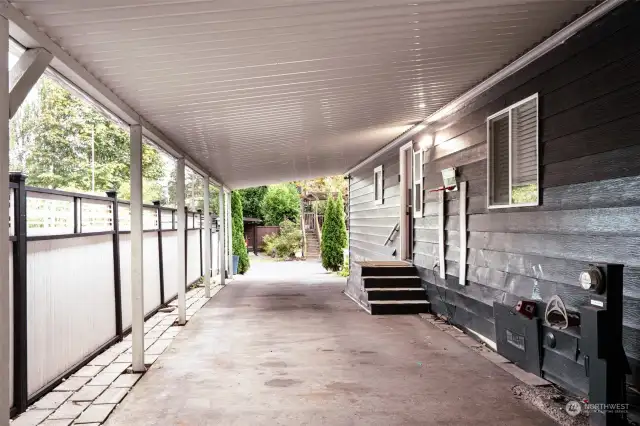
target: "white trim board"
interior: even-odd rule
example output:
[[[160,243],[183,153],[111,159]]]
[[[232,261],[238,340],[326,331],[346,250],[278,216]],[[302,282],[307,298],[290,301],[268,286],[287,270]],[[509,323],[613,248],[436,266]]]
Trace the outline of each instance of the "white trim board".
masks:
[[[411,157],[413,161],[413,142],[411,140],[399,148],[400,170],[400,177],[399,181],[400,191],[399,222],[399,241],[400,245],[399,250],[399,259],[406,262],[406,253],[405,242],[408,237],[407,232],[413,232],[413,224],[410,226],[411,230],[407,230],[404,224],[406,213],[407,203],[412,201],[407,199],[407,193],[406,189],[409,183],[413,186],[413,168],[410,169],[411,181],[407,183],[405,179],[407,172],[407,168],[405,152],[408,150],[411,151]]]

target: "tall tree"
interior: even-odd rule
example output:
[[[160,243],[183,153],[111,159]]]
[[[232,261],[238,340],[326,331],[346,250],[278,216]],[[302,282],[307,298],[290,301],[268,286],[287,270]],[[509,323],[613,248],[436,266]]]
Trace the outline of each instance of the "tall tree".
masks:
[[[300,213],[300,199],[296,187],[292,184],[279,184],[269,186],[267,192],[264,197],[261,204],[261,209],[264,219],[266,225],[277,226],[286,219],[293,221],[297,221]]]
[[[243,211],[244,217],[249,217],[261,219],[264,219],[261,209],[261,204],[263,199],[267,192],[268,188],[266,185],[257,187],[242,189],[239,191],[242,195],[243,207]]]
[[[332,197],[327,200],[324,222],[322,227],[321,244],[321,258],[323,267],[330,271],[339,271],[343,264],[343,254],[342,250],[344,247],[346,237],[342,235],[341,227],[344,227],[344,218],[341,219],[341,213],[339,209],[339,202]]]
[[[94,108],[45,75],[37,84],[35,95],[30,95],[11,122],[10,129],[12,152],[12,168],[26,173],[28,185],[51,188],[84,191],[92,191],[92,145],[93,149],[95,180],[95,191],[100,192],[112,189],[120,189],[124,184],[128,184],[130,178],[129,163],[129,133]],[[158,151],[145,144],[143,150],[143,177],[150,181],[158,181],[164,174],[164,168]]]
[[[249,268],[249,259],[244,237],[244,229],[242,200],[242,196],[239,191],[232,191],[231,198],[232,222],[232,248],[233,254],[239,256],[238,269],[238,274],[244,274]]]

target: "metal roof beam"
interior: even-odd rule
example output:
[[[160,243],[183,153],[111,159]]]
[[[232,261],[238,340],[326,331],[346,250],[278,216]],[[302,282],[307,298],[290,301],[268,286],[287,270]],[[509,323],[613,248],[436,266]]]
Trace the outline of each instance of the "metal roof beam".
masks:
[[[11,69],[9,75],[9,88],[10,92],[9,107],[9,118],[13,117],[32,88],[44,72],[52,59],[52,54],[43,48],[33,48],[25,51]]]

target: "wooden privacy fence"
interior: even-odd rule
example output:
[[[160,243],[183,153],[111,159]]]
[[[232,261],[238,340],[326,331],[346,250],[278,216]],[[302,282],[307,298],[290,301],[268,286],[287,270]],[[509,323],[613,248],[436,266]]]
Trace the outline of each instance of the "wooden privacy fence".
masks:
[[[257,226],[256,229],[256,239],[258,246],[258,248],[261,248],[264,242],[264,238],[266,235],[279,233],[280,229],[279,226]]]
[[[10,249],[9,275],[12,286],[10,293],[10,330],[11,334],[10,361],[10,399],[14,415],[25,410],[28,405],[57,385],[111,345],[121,340],[131,327],[131,306],[130,209],[129,202],[117,199],[116,192],[109,192],[105,197],[38,188],[27,187],[21,174],[10,174]],[[213,276],[218,268],[218,234],[214,228],[208,239],[203,233],[203,214],[186,210],[186,259],[176,259],[178,239],[176,227],[177,210],[158,205],[143,205],[144,302],[145,319],[177,297],[178,285],[177,273],[179,260],[186,263],[185,283],[193,283],[203,276],[204,255],[203,244],[211,244]]]

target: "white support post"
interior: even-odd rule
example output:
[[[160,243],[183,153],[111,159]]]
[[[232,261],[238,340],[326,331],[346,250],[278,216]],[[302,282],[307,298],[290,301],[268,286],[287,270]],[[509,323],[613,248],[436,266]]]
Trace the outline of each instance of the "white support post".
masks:
[[[14,384],[9,383],[10,335],[9,326],[10,322],[10,287],[8,271],[9,261],[9,170],[9,75],[8,70],[9,24],[6,18],[0,16],[0,122],[4,123],[0,132],[0,243],[0,292],[0,425],[9,425],[10,391],[9,387]]]
[[[460,250],[459,257],[460,255],[459,264],[460,269],[459,272],[459,285],[466,285],[466,273],[467,251],[467,216],[466,212],[467,182],[464,181],[459,183],[459,216]]]
[[[232,223],[231,206],[231,194],[230,190],[227,194],[226,212],[227,214],[227,228],[228,260],[229,278],[233,280],[233,249],[232,245],[233,231]]]
[[[33,48],[25,51],[11,69],[9,75],[10,100],[9,107],[9,118],[13,117],[28,94],[44,72],[54,56],[43,48]]]
[[[205,258],[204,263],[204,276],[205,292],[204,294],[206,298],[211,298],[211,292],[210,288],[211,282],[211,235],[212,237],[211,229],[210,206],[209,176],[205,176],[204,181],[204,233],[205,237],[204,246],[204,254]]]
[[[185,203],[185,158],[179,158],[177,162],[176,196],[177,200],[177,232],[178,236],[177,253],[177,262],[178,266],[177,270],[178,302],[178,321],[179,325],[186,325],[186,226]]]
[[[131,222],[131,297],[132,319],[132,368],[134,372],[141,372],[145,371],[144,358],[144,304],[143,249],[143,228],[142,163],[142,129],[140,125],[130,125],[130,168],[131,198],[130,202]]]
[[[225,197],[224,192],[222,188],[220,188],[219,193],[219,206],[218,210],[219,218],[219,228],[218,243],[219,259],[220,281],[220,285],[225,285],[226,275],[226,264],[227,258],[225,249],[226,245],[226,220]]]
[[[446,279],[445,249],[445,203],[444,201],[445,195],[444,191],[440,191],[439,194],[439,274],[441,279]]]

